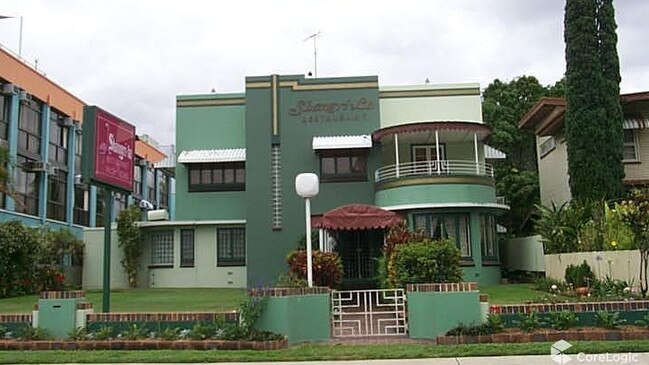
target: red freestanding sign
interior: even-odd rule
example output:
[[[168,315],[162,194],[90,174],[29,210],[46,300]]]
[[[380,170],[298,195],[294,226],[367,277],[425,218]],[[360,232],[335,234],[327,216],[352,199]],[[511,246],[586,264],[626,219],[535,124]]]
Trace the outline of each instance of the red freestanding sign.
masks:
[[[84,153],[92,153],[92,158],[86,172],[92,172],[86,175],[92,182],[127,191],[131,191],[133,186],[135,138],[135,127],[115,116],[97,107],[89,107],[85,115],[89,118],[84,118],[84,133],[84,144],[91,148],[84,149]],[[87,137],[92,140],[88,142]]]

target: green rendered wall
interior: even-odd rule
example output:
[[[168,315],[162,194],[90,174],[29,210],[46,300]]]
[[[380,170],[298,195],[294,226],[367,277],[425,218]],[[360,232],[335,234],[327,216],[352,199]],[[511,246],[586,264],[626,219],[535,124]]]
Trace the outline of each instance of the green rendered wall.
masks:
[[[271,331],[277,333],[284,334],[288,339],[290,344],[309,341],[324,341],[329,339],[331,334],[330,321],[330,294],[313,294],[311,295],[300,295],[277,297],[267,297],[267,301],[260,319],[257,323],[256,327],[261,330]]]
[[[176,124],[176,148],[179,154],[184,150],[226,148],[245,148],[245,105],[225,105],[213,106],[177,106]],[[176,220],[222,220],[245,219],[245,192],[188,192],[188,180],[186,167],[182,164],[178,163],[175,170],[176,178]],[[244,94],[219,95],[187,96],[180,96],[177,100],[182,101],[198,99],[202,101],[229,99],[234,97],[243,98]]]
[[[476,184],[429,184],[425,185],[413,185],[403,186],[380,190],[376,191],[375,202],[377,206],[383,207],[387,207],[403,205],[420,204],[468,203],[495,203],[495,189],[491,186]]]
[[[277,90],[278,100],[278,134],[273,137],[272,88],[250,88],[246,90],[246,143],[247,149],[246,216],[248,287],[254,287],[271,285],[279,275],[287,269],[285,261],[287,253],[296,248],[299,238],[305,234],[304,219],[304,202],[294,191],[294,180],[296,175],[305,171],[320,174],[319,159],[312,149],[313,136],[332,136],[370,134],[379,128],[378,88],[374,87],[359,89],[311,90],[281,87]],[[372,204],[374,200],[374,187],[372,175],[377,165],[379,150],[375,149],[369,157],[367,169],[367,181],[353,182],[321,183],[319,195],[312,200],[312,214],[321,214],[333,208],[352,203]],[[272,144],[279,145],[281,153],[281,190],[282,228],[273,230],[272,225],[271,164],[270,157]],[[297,113],[296,109],[300,102],[322,104],[357,102],[363,98],[372,104],[372,108],[343,112],[332,112],[320,111]],[[300,76],[278,76],[278,83],[294,81],[301,85],[315,86],[336,83],[377,82],[377,77],[368,77],[333,79],[305,79]],[[248,77],[246,83],[271,83],[271,77]]]
[[[409,334],[410,338],[429,339],[433,339],[445,333],[460,323],[468,324],[482,322],[480,309],[479,292],[475,291],[467,292],[407,292],[407,299]]]

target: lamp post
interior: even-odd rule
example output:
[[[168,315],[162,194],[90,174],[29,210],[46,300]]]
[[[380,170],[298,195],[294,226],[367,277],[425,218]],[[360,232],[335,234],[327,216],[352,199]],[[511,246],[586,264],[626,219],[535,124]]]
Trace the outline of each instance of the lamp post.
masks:
[[[6,16],[0,15],[0,20],[3,19],[13,19],[18,18],[20,22],[19,36],[19,40],[18,55],[20,58],[22,55],[22,48],[23,28],[23,17],[21,16]]]
[[[311,226],[310,198],[316,197],[319,191],[319,179],[317,175],[312,173],[301,173],[295,177],[295,188],[298,195],[305,199],[306,230],[307,267],[307,277],[308,287],[313,287],[312,258]]]

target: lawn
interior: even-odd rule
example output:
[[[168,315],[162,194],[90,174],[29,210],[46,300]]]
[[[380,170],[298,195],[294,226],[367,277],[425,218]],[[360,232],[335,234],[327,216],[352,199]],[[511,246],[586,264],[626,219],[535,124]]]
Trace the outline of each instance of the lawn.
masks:
[[[169,363],[190,363],[252,361],[318,361],[381,359],[393,359],[482,356],[535,355],[548,355],[551,343],[516,343],[514,344],[485,344],[436,346],[420,344],[380,345],[309,345],[295,346],[285,350],[267,351],[211,351],[177,350],[125,351],[0,351],[0,363]],[[573,342],[567,353],[575,353],[582,352],[590,354],[602,353],[649,352],[649,341],[633,341],[587,342]]]
[[[176,311],[207,312],[231,310],[236,309],[246,296],[244,289],[192,288],[194,289],[135,289],[113,290],[111,294],[111,312],[165,312]],[[33,305],[39,300],[36,295],[5,299],[0,299],[0,313],[18,313],[31,312]],[[95,311],[100,312],[102,303],[102,291],[87,291],[86,299],[94,304]]]
[[[548,293],[546,293],[532,289],[533,284],[527,283],[522,284],[503,284],[484,287],[480,287],[480,293],[488,295],[488,302],[491,304],[518,304],[523,303],[526,301],[531,301]]]

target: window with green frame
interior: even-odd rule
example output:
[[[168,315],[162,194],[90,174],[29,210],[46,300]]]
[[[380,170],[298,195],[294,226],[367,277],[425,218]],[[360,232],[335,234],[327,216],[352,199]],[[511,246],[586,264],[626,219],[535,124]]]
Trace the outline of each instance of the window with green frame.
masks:
[[[496,234],[496,226],[494,216],[490,214],[480,214],[481,232],[481,240],[482,256],[487,259],[494,260],[498,260],[498,254]]]
[[[414,229],[422,229],[429,234],[432,239],[449,239],[453,240],[460,251],[463,259],[472,259],[470,232],[470,218],[469,214],[443,214],[421,213],[413,215],[414,225]]]

